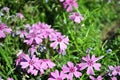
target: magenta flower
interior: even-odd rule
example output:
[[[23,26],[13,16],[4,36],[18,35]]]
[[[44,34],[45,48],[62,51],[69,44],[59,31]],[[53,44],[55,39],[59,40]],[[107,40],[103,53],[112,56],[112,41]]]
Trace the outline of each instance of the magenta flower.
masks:
[[[90,79],[93,80],[101,80],[104,79],[100,76],[99,76],[96,78],[92,76],[90,76]]]
[[[76,12],[72,12],[72,13],[73,14],[68,17],[76,23],[79,23],[83,20],[85,19],[81,16],[82,15]]]
[[[112,72],[112,75],[115,76],[118,74],[120,77],[120,66],[112,67],[114,66],[109,66],[109,68]]]
[[[82,58],[82,60],[86,61],[79,64],[80,70],[85,70],[83,69],[87,68],[87,74],[95,75],[94,74],[93,66],[95,70],[100,70],[101,64],[99,63],[97,63],[95,62],[102,58],[104,57],[102,56],[98,58],[94,57],[96,56],[94,55],[93,54],[91,59],[89,53],[87,56]]]
[[[15,80],[12,78],[8,77],[7,80]]]
[[[82,73],[78,71],[77,67],[75,66],[74,65],[72,62],[68,62],[66,66],[65,64],[62,68],[62,71],[67,74],[68,74],[67,77],[68,80],[73,80],[73,76],[77,77],[78,79],[81,75],[82,77]]]
[[[74,9],[72,8],[78,8],[78,4],[77,4],[76,0],[65,0],[65,2],[63,2],[63,4],[64,8],[68,11],[66,12],[70,12]]]
[[[23,41],[29,45],[36,44],[38,44],[42,42],[42,36],[36,32],[31,32],[33,33],[28,33],[26,36],[27,39]],[[36,31],[37,31],[37,30],[36,29]]]
[[[60,49],[63,50],[65,50],[67,47],[69,41],[68,37],[62,36],[63,35],[58,35],[58,37],[57,35],[55,39],[54,37],[51,41],[55,41],[51,43],[50,46],[54,48],[52,49],[56,49],[58,45],[60,45]]]
[[[6,36],[6,34],[4,33],[6,33],[10,34],[12,30],[9,28],[8,28],[6,24],[2,23],[0,25],[0,38],[5,38]]]
[[[65,74],[62,72],[57,71],[59,70],[55,70],[55,72],[51,72],[51,77],[47,80],[64,80],[66,78],[66,74]]]
[[[22,13],[17,13],[16,16],[20,18],[22,20],[24,17]]]
[[[41,59],[41,68],[43,68],[45,70],[49,68],[53,68],[56,64],[54,63],[49,59]]]
[[[28,73],[32,73],[32,74],[37,75],[36,73],[38,72],[35,70],[39,70],[40,66],[40,62],[38,58],[37,59],[35,55],[34,55],[31,57],[30,57],[27,55],[23,57],[26,61],[21,61],[20,64],[23,69],[28,68]],[[32,72],[32,71],[33,71],[34,72]]]

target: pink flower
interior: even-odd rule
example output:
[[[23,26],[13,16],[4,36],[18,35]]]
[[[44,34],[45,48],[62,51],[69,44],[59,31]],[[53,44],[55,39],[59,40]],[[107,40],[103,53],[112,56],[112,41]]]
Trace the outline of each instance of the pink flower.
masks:
[[[49,59],[41,59],[41,68],[43,68],[45,70],[49,68],[53,68],[56,64],[54,63]]]
[[[27,55],[23,57],[26,61],[21,61],[20,64],[23,69],[28,68],[28,73],[33,73],[31,74],[37,75],[37,70],[39,70],[40,66],[40,62],[38,58],[37,59],[35,55],[34,55],[31,57],[30,57]]]
[[[0,25],[0,38],[5,38],[6,36],[6,34],[4,33],[6,33],[10,34],[12,30],[9,28],[8,28],[6,24],[2,23]]]
[[[67,78],[69,79],[67,80],[73,80],[73,76],[77,77],[78,79],[82,74],[82,73],[78,71],[77,67],[75,66],[74,65],[72,62],[68,62],[66,66],[65,64],[62,68],[62,70],[63,72],[68,74]]]
[[[18,57],[15,62],[16,62],[16,66],[18,66],[20,62],[24,60],[24,58],[23,57],[27,55],[23,52],[19,52],[18,55]]]
[[[90,76],[90,79],[93,80],[100,80],[104,79],[100,76],[99,76],[96,78],[95,78],[92,76]]]
[[[15,80],[12,78],[8,77],[7,80]]]
[[[82,15],[76,12],[72,12],[72,13],[73,14],[68,17],[76,23],[79,23],[83,20],[85,19],[81,16]]]
[[[56,49],[58,45],[60,45],[60,49],[63,50],[65,50],[67,47],[69,41],[68,37],[63,36],[61,35],[57,35],[59,36],[55,36],[57,37],[50,40],[55,42],[53,42],[49,45],[54,48],[52,49]]]
[[[117,80],[117,78],[115,77],[111,77],[111,80]]]
[[[2,10],[6,12],[9,12],[9,8],[7,7],[3,7],[3,9]]]
[[[27,39],[23,41],[29,45],[34,44],[38,44],[42,42],[42,36],[41,35],[37,33],[37,29],[36,32],[32,32],[27,34],[26,37]]]
[[[30,69],[32,68],[28,69],[28,71],[26,72],[30,73],[35,76],[38,74],[38,70],[36,69]]]
[[[112,67],[114,66],[109,66],[109,68],[112,72],[112,75],[115,76],[118,74],[120,77],[120,66]]]
[[[18,13],[16,14],[17,16],[18,17],[22,20],[24,17],[22,13]]]
[[[21,30],[17,33],[20,35],[20,38],[24,38],[27,34],[26,30]]]
[[[32,54],[30,55],[35,55],[33,54],[37,51],[37,47],[34,45],[32,45],[32,47],[28,49],[28,52]]]
[[[64,80],[66,78],[66,74],[65,74],[62,72],[57,71],[59,70],[55,70],[55,72],[51,72],[51,77],[47,80]]]
[[[74,8],[78,8],[78,4],[77,4],[76,0],[65,0],[65,2],[63,2],[63,5],[66,10],[67,8],[67,12],[71,12],[73,9]]]
[[[82,60],[86,61],[79,64],[80,70],[85,70],[83,69],[87,68],[87,74],[95,75],[94,74],[93,66],[95,70],[100,70],[101,64],[99,63],[97,63],[95,62],[102,58],[104,57],[102,56],[98,58],[94,57],[96,56],[94,55],[93,54],[91,59],[89,53],[87,56],[82,58]]]

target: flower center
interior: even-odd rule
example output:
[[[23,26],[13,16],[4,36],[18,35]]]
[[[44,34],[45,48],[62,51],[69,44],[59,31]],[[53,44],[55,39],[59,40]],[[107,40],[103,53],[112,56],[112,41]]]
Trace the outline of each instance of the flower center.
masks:
[[[116,68],[116,71],[119,72],[120,72],[120,67]]]
[[[63,79],[59,77],[55,80],[61,80]]]
[[[75,13],[75,16],[79,16],[79,13]]]
[[[37,36],[34,34],[35,33],[31,34],[31,37],[35,38]]]
[[[93,61],[91,60],[90,60],[86,63],[90,66],[94,65],[93,64]]]
[[[60,42],[63,40],[60,38],[58,38],[57,41]]]
[[[71,67],[70,70],[70,72],[75,72],[75,68],[73,67]]]
[[[73,0],[70,0],[69,3],[70,4],[72,5],[73,4]]]
[[[32,61],[31,59],[29,62],[30,65],[33,65],[34,63],[33,59]]]

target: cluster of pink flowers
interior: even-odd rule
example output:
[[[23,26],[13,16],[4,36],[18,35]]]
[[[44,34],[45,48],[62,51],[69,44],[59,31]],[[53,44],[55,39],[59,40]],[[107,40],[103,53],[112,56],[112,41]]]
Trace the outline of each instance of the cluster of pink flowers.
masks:
[[[74,7],[75,8],[77,9],[78,8],[78,4],[76,0],[61,0],[59,1],[63,3],[63,7],[65,8],[67,12],[71,12],[71,15],[68,17],[76,23],[80,23],[83,19],[84,21],[84,19],[80,13],[76,12],[72,12]]]
[[[67,78],[67,80],[73,80],[74,75],[76,78],[80,78],[81,75],[82,77],[82,73],[80,71],[84,70],[85,68],[89,68],[87,70],[87,74],[91,75],[90,76],[90,79],[93,80],[100,80],[104,79],[100,76],[99,76],[96,78],[93,77],[94,73],[93,66],[96,70],[100,70],[101,64],[99,63],[97,63],[95,62],[102,58],[104,57],[102,56],[98,58],[94,57],[96,56],[94,55],[93,54],[91,59],[89,53],[87,56],[82,58],[85,62],[82,62],[74,66],[75,65],[71,62],[68,62],[67,65],[63,65],[62,70],[60,73],[58,70],[55,70],[55,72],[51,72],[51,77],[47,80],[63,80]]]
[[[44,71],[48,69],[53,68],[55,66],[55,62],[54,64],[50,59],[40,59],[38,58],[34,55],[30,56],[25,54],[26,53],[21,53],[16,60],[16,66],[21,65],[22,70],[23,69],[26,69],[28,71],[26,72],[35,76],[39,73],[42,74],[44,74]]]
[[[39,22],[39,23],[34,24],[31,26],[29,25],[25,26],[29,29],[28,33],[26,30],[19,31],[20,37],[22,38],[26,37],[25,38],[24,42],[27,44],[32,46],[33,47],[29,50],[33,53],[34,53],[36,48],[34,48],[38,45],[42,44],[42,42],[46,39],[50,39],[48,40],[52,43],[50,43],[50,47],[52,47],[54,49],[60,49],[61,51],[65,51],[67,47],[68,43],[69,45],[69,41],[68,37],[67,37],[64,35],[63,35],[59,32],[51,28],[51,26],[44,23]]]
[[[5,38],[6,37],[6,33],[10,34],[12,30],[13,29],[9,28],[8,27],[5,23],[1,23],[0,26],[0,38]]]

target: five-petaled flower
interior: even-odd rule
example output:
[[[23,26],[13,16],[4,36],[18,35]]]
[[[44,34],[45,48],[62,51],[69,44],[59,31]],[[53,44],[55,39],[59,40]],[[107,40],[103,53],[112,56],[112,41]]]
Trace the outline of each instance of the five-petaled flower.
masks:
[[[75,66],[74,65],[72,62],[68,62],[67,65],[63,65],[62,70],[63,72],[67,74],[67,79],[69,80],[73,80],[73,76],[77,77],[78,79],[81,75],[82,77],[82,73],[78,71],[77,67]]]
[[[84,19],[81,14],[76,12],[72,12],[72,14],[68,17],[76,23],[80,23],[83,19],[84,21]]]
[[[84,61],[86,62],[81,62],[79,65],[80,66],[80,70],[85,70],[83,69],[87,68],[87,74],[95,75],[94,74],[94,73],[93,66],[95,70],[100,70],[101,64],[99,63],[97,63],[95,62],[102,58],[104,57],[102,56],[98,58],[94,57],[96,56],[94,55],[93,54],[91,59],[89,53],[87,56],[82,58],[83,61]]]
[[[69,42],[69,41],[68,37],[62,36],[63,35],[59,35],[54,38],[50,40],[53,41],[50,45],[52,47],[54,48],[52,49],[56,49],[59,44],[61,50],[65,50],[66,49]]]

